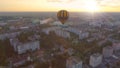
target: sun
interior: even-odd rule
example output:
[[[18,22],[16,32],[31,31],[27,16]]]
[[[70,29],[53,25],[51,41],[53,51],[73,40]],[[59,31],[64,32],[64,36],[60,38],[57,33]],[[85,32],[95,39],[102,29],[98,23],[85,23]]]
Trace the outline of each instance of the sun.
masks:
[[[101,9],[100,8],[96,1],[94,0],[88,0],[84,2],[84,6],[83,6],[86,11],[91,12],[97,12]]]

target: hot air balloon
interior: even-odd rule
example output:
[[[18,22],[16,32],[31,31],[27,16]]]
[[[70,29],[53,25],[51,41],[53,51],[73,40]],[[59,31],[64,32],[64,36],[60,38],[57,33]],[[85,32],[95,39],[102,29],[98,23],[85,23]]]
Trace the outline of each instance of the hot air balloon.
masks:
[[[63,25],[67,20],[69,17],[69,13],[65,10],[60,10],[57,14],[58,19],[60,20]]]

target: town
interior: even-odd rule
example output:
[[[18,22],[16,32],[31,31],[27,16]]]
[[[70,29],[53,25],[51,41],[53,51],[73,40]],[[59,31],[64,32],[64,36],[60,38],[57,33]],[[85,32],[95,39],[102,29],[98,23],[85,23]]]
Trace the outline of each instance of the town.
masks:
[[[99,15],[99,19],[98,17],[92,18],[89,16],[79,17],[75,15],[73,15],[66,24],[61,24],[54,16],[52,17],[37,17],[11,16],[1,16],[0,19],[0,68],[120,68],[120,30],[119,32],[120,26],[120,21],[119,17],[114,18],[114,17],[106,15],[102,16],[103,15]]]

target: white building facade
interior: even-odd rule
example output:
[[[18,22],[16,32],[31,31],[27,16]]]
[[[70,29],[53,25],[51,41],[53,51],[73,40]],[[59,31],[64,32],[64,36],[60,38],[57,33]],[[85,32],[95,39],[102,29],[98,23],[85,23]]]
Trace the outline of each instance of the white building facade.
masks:
[[[10,42],[14,49],[14,51],[18,53],[18,54],[22,54],[27,52],[28,51],[34,51],[40,49],[40,42],[38,41],[32,41],[24,43],[22,43],[17,40],[10,39]]]
[[[29,51],[34,51],[39,49],[40,48],[39,41],[32,41],[34,42],[30,42],[23,44],[21,44],[17,46],[17,50],[18,54],[26,53],[29,49]]]
[[[0,40],[3,40],[7,38],[13,38],[20,34],[20,32],[12,32],[14,33],[10,33],[0,34]]]
[[[51,32],[49,31],[54,31],[56,35],[57,35],[64,38],[70,38],[70,33],[66,31],[61,29],[62,28],[56,27],[51,27],[49,28],[41,30],[46,34],[49,34]]]

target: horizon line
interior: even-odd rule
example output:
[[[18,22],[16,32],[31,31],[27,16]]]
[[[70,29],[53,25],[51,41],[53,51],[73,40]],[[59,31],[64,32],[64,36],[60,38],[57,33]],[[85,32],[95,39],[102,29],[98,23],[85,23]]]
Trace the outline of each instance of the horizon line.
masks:
[[[59,12],[57,11],[0,11],[0,13],[4,13],[8,12],[12,13],[16,12],[20,13],[19,12],[21,13],[26,12]],[[120,13],[120,10],[119,12],[113,11],[114,12],[108,11],[103,11],[101,12],[92,12],[94,13],[107,13],[105,12],[110,13]],[[88,13],[93,13],[91,12],[83,11],[69,11],[67,12],[71,12],[75,13],[73,12],[78,13],[81,12],[79,13],[83,12]]]

